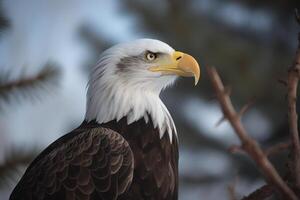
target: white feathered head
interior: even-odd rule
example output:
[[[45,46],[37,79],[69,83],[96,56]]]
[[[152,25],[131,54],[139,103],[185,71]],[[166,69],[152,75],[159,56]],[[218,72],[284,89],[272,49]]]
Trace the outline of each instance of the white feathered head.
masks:
[[[198,64],[192,56],[175,50],[167,44],[158,40],[148,39],[140,39],[131,42],[115,45],[102,53],[98,62],[92,69],[90,76],[87,98],[87,104],[86,121],[96,120],[99,123],[104,123],[113,120],[119,120],[126,115],[129,124],[143,117],[148,121],[148,114],[151,116],[154,126],[159,128],[161,135],[166,131],[171,132],[175,129],[172,119],[167,109],[161,101],[159,97],[161,90],[175,82],[177,76],[194,77],[196,85],[200,76],[200,69]]]

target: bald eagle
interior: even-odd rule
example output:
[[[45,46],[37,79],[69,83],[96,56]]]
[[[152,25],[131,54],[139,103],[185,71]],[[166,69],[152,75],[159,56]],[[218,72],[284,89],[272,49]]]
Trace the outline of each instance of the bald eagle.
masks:
[[[174,200],[178,198],[178,145],[176,128],[169,112],[159,97],[160,92],[175,81],[178,76],[194,77],[196,85],[200,76],[200,70],[197,62],[192,56],[175,50],[165,43],[151,39],[140,39],[131,42],[115,45],[102,53],[97,64],[92,68],[88,85],[86,114],[84,122],[76,129],[58,139],[41,152],[30,165],[10,196],[10,200],[141,200],[145,199],[162,200]]]

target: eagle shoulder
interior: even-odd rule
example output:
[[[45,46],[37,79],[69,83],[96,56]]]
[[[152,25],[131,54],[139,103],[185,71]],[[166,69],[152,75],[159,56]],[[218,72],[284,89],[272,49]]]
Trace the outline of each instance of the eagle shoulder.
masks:
[[[62,138],[52,144],[33,161],[16,187],[11,195],[10,200],[18,200],[22,199],[31,200],[43,200],[66,199],[70,200],[74,199],[112,199],[116,199],[127,190],[131,183],[133,178],[134,158],[130,147],[128,143],[119,133],[107,128],[98,127],[96,128],[79,128],[68,134],[68,137]],[[69,137],[73,134],[76,136]]]

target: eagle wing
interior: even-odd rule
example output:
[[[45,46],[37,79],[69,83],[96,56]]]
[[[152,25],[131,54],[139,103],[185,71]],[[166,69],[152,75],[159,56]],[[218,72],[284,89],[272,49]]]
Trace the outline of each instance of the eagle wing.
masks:
[[[127,141],[118,133],[109,129],[99,128],[79,129],[75,136],[55,143],[50,146],[54,146],[50,151],[42,153],[29,167],[11,195],[11,200],[21,199],[32,200],[47,200],[62,199],[72,200],[78,199],[83,200],[106,199],[114,200],[128,189],[132,181],[133,176],[134,160],[133,154]]]

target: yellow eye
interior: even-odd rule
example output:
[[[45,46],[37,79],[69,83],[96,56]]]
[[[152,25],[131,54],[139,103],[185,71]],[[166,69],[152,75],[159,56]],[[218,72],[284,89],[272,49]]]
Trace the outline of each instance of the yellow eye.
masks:
[[[146,55],[146,59],[150,61],[151,61],[155,60],[157,56],[156,55],[156,54],[151,52],[147,52]]]

